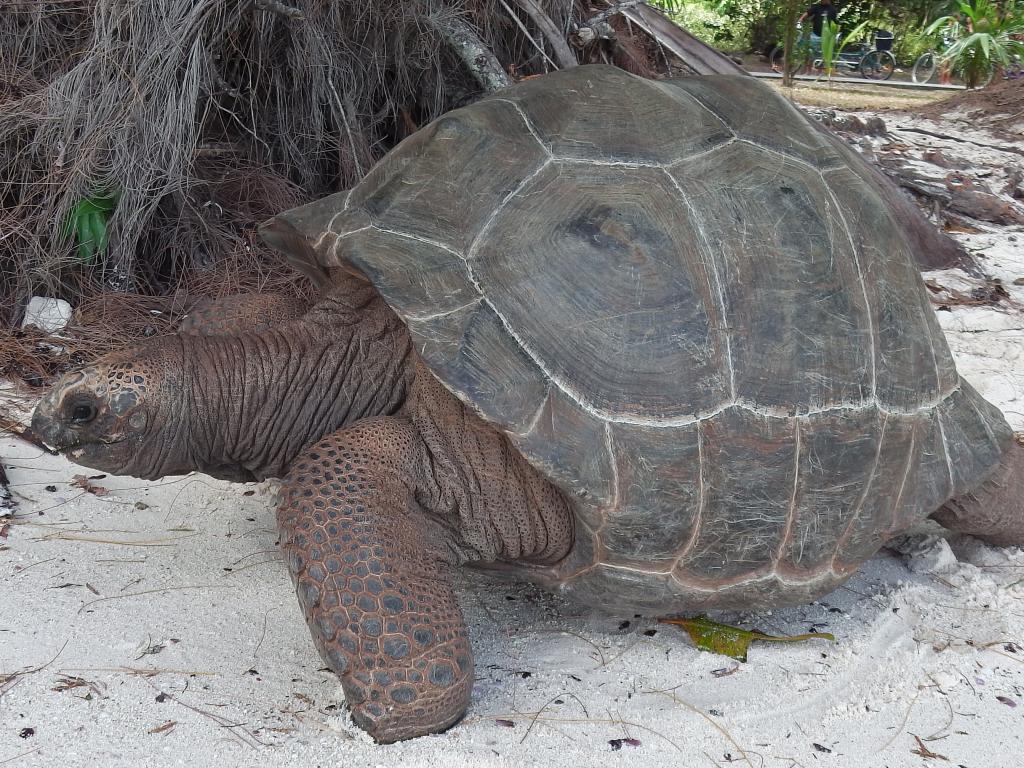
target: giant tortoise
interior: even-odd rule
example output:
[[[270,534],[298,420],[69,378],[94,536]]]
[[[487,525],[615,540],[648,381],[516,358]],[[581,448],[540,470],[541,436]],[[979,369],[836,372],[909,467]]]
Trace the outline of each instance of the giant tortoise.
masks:
[[[264,237],[323,287],[323,298],[301,317],[268,328],[254,318],[281,308],[262,296],[232,324],[194,322],[191,331],[108,357],[62,378],[34,413],[34,431],[87,467],[150,478],[196,470],[234,480],[284,478],[278,517],[284,553],[316,646],[340,678],[355,721],[380,742],[444,730],[466,711],[473,679],[471,648],[449,576],[451,566],[470,565],[513,574],[602,609],[660,615],[712,609],[754,609],[812,600],[833,589],[892,537],[928,517],[999,544],[1023,544],[1022,454],[1001,414],[958,375],[914,264],[916,242],[886,206],[865,163],[771,90],[748,77],[716,76],[654,82],[603,66],[587,66],[515,85],[442,117],[401,143],[353,189],[283,214],[264,226]]]

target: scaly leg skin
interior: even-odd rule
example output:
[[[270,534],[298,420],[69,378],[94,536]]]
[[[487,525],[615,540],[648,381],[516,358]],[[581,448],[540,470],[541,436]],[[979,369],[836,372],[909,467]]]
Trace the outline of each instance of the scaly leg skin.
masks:
[[[216,300],[202,299],[191,309],[178,326],[178,333],[194,336],[225,336],[264,331],[302,317],[309,308],[308,302],[294,295],[272,294],[239,294],[226,296]]]
[[[949,501],[931,516],[942,526],[953,531],[970,534],[996,546],[1015,546],[1024,547],[1024,446],[1014,441],[1007,450],[1000,463],[973,492]]]
[[[403,418],[385,417],[367,420],[324,439],[298,459],[286,478],[278,518],[285,557],[297,587],[298,596],[317,647],[329,667],[339,675],[354,721],[382,744],[445,730],[461,718],[468,706],[473,680],[473,661],[463,619],[445,569],[456,559],[444,540],[449,533],[422,511],[416,500],[417,480],[424,457],[423,443],[413,425]]]

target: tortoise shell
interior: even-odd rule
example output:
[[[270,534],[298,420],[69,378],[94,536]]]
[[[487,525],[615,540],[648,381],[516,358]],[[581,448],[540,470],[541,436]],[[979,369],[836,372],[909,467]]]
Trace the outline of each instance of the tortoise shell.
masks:
[[[308,233],[321,266],[356,265],[406,322],[422,358],[450,391],[507,435],[529,461],[576,501],[577,527],[574,552],[556,567],[533,573],[594,605],[665,610],[803,601],[834,587],[889,538],[974,486],[997,461],[1010,434],[1001,414],[959,377],[915,266],[911,245],[858,157],[769,88],[746,76],[714,76],[652,82],[607,66],[585,66],[527,81],[447,114],[398,145],[354,189],[289,214]]]

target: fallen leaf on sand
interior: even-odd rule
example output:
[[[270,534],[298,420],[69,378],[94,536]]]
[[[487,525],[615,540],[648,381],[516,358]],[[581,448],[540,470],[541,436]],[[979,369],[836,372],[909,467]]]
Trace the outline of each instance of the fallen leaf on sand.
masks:
[[[661,619],[661,623],[671,624],[682,627],[699,649],[725,655],[743,662],[747,661],[747,651],[752,641],[777,642],[799,642],[811,639],[823,639],[835,642],[835,637],[829,633],[811,633],[789,636],[773,636],[753,630],[746,630],[717,622],[701,616],[695,618]]]
[[[913,753],[927,759],[935,759],[949,762],[946,756],[931,751],[922,741],[918,736],[914,735],[914,737],[919,747],[910,751]]]
[[[69,484],[72,486],[80,488],[87,492],[97,496],[102,496],[108,493],[107,489],[101,486],[95,485],[91,482],[89,478],[81,474],[75,474]]]

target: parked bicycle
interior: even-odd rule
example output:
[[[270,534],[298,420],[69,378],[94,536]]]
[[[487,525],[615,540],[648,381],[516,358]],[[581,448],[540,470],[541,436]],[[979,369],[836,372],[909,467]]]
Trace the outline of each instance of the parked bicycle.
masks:
[[[920,56],[915,62],[911,74],[913,82],[920,84],[930,82],[937,72],[941,72],[942,68],[941,54],[935,51],[928,51]],[[1024,77],[1024,66],[1019,56],[1013,56],[1011,62],[1008,66],[1000,68],[1000,76],[1004,79],[1016,79]],[[986,87],[995,77],[997,72],[993,71],[980,83],[980,87]],[[948,74],[945,81],[949,81]]]
[[[847,69],[853,72],[859,72],[863,78],[877,80],[888,80],[896,69],[896,61],[891,51],[895,37],[892,32],[885,30],[875,30],[872,46],[864,43],[850,45],[846,47],[839,46],[839,52],[835,57],[833,65],[837,70]],[[789,68],[792,74],[815,71],[820,73],[824,68],[824,61],[819,50],[813,49],[809,40],[802,36],[794,47]],[[783,72],[784,48],[781,44],[772,49],[769,59],[773,71]]]

